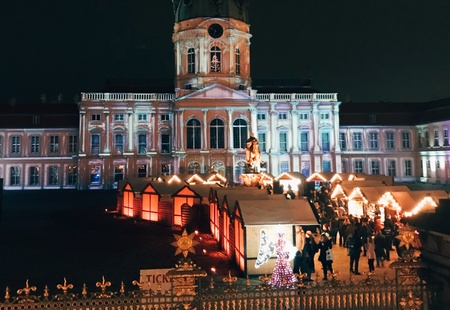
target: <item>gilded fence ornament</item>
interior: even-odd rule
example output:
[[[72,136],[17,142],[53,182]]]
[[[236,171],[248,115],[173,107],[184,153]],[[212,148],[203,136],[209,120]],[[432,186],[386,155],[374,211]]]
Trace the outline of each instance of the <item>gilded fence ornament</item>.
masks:
[[[73,289],[74,286],[71,284],[67,284],[67,281],[65,277],[64,280],[63,284],[59,284],[55,287],[58,289],[62,290],[64,295],[66,295],[69,289]]]
[[[23,297],[19,297],[19,302],[24,303],[34,302],[35,298],[36,297],[31,296],[30,293],[31,291],[35,291],[37,290],[36,286],[29,286],[29,281],[27,278],[25,288],[19,289],[17,290],[17,294],[20,295],[24,294],[24,296]]]
[[[231,271],[229,271],[228,276],[224,278],[223,277],[223,282],[226,283],[228,283],[228,288],[224,290],[227,291],[234,291],[238,289],[234,288],[233,289],[233,284],[237,282],[237,277],[233,276],[232,278],[231,273]]]
[[[83,298],[86,298],[88,293],[87,290],[87,286],[85,282],[82,287],[82,293],[81,293]]]
[[[411,291],[409,291],[407,295],[407,297],[402,297],[400,303],[399,303],[403,310],[418,310],[422,309],[422,307],[423,301],[419,298],[414,296],[413,292]]]
[[[6,301],[9,301],[11,297],[10,295],[10,291],[9,287],[6,287],[5,292],[5,297],[4,297]]]
[[[257,278],[263,282],[263,283],[259,285],[259,288],[263,290],[271,288],[270,287],[269,282],[271,278],[271,275],[267,276],[267,274],[266,273],[263,277],[262,275]]]
[[[101,291],[101,293],[97,293],[96,296],[98,298],[109,298],[113,295],[112,294],[111,292],[106,292],[106,288],[112,285],[110,281],[106,281],[104,276],[102,276],[102,282],[98,282],[96,283],[96,287],[100,287]]]
[[[300,287],[304,287],[305,285],[303,281],[303,279],[308,277],[307,273],[300,274],[298,273],[294,273],[294,275],[298,281],[297,282],[296,286],[300,288]]]
[[[44,290],[43,296],[45,300],[49,300],[48,299],[50,295],[49,294],[49,289],[47,285],[45,285]]]

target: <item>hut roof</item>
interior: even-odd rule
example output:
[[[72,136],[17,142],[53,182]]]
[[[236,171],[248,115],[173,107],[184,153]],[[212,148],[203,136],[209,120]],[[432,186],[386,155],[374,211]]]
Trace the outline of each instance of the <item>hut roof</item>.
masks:
[[[318,225],[317,220],[307,200],[306,199],[286,200],[280,199],[275,207],[273,200],[261,200],[257,201],[253,200],[240,200],[236,202],[236,208],[239,208],[244,226],[265,225]]]

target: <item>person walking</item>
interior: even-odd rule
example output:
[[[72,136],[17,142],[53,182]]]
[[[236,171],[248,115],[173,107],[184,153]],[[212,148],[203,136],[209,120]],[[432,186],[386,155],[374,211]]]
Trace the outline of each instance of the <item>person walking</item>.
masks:
[[[374,242],[377,266],[378,267],[384,267],[385,251],[385,238],[381,231],[382,230],[379,230],[375,232]]]
[[[328,280],[327,276],[329,270],[332,274],[333,272],[332,263],[333,263],[332,242],[330,238],[325,233],[321,233],[320,240],[317,246],[319,251],[319,255],[318,259],[322,264],[324,276],[323,275],[323,280]]]
[[[360,275],[359,270],[359,261],[362,248],[362,242],[359,237],[357,231],[355,230],[348,235],[346,243],[346,246],[348,250],[348,254],[350,259],[350,274],[359,275]]]
[[[374,272],[375,270],[374,262],[376,257],[375,251],[374,236],[372,235],[367,238],[366,249],[366,253],[368,262],[369,272]]]

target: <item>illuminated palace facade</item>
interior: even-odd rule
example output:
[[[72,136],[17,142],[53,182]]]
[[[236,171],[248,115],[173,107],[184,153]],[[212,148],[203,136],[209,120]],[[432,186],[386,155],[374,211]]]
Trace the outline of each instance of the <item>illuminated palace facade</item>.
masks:
[[[231,184],[240,182],[240,175],[245,172],[245,142],[252,131],[258,139],[266,172],[275,176],[288,171],[302,172],[306,177],[315,172],[347,172],[392,175],[398,181],[450,182],[450,152],[448,131],[450,126],[449,103],[444,101],[422,104],[360,104],[339,102],[336,93],[320,93],[309,87],[261,87],[252,85],[250,70],[250,29],[247,11],[247,1],[224,0],[220,1],[174,1],[175,26],[173,34],[175,70],[175,88],[169,91],[135,91],[131,89],[82,94],[77,111],[57,114],[49,105],[42,105],[35,113],[23,112],[30,121],[19,128],[10,121],[0,123],[0,174],[6,189],[50,188],[113,189],[121,179],[176,174],[205,173],[215,171],[224,175]],[[70,122],[33,123],[40,114],[52,114],[54,118],[72,117]],[[5,121],[18,113],[13,108],[0,112]]]

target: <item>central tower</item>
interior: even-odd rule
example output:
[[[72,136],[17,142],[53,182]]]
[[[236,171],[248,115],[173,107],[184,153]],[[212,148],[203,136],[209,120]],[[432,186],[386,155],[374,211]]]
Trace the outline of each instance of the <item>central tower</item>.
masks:
[[[249,0],[172,0],[175,17],[174,33],[172,39],[174,44],[176,79],[175,84],[177,89],[197,89],[213,83],[218,83],[234,89],[246,89],[251,87],[250,66],[250,37],[247,8]]]

